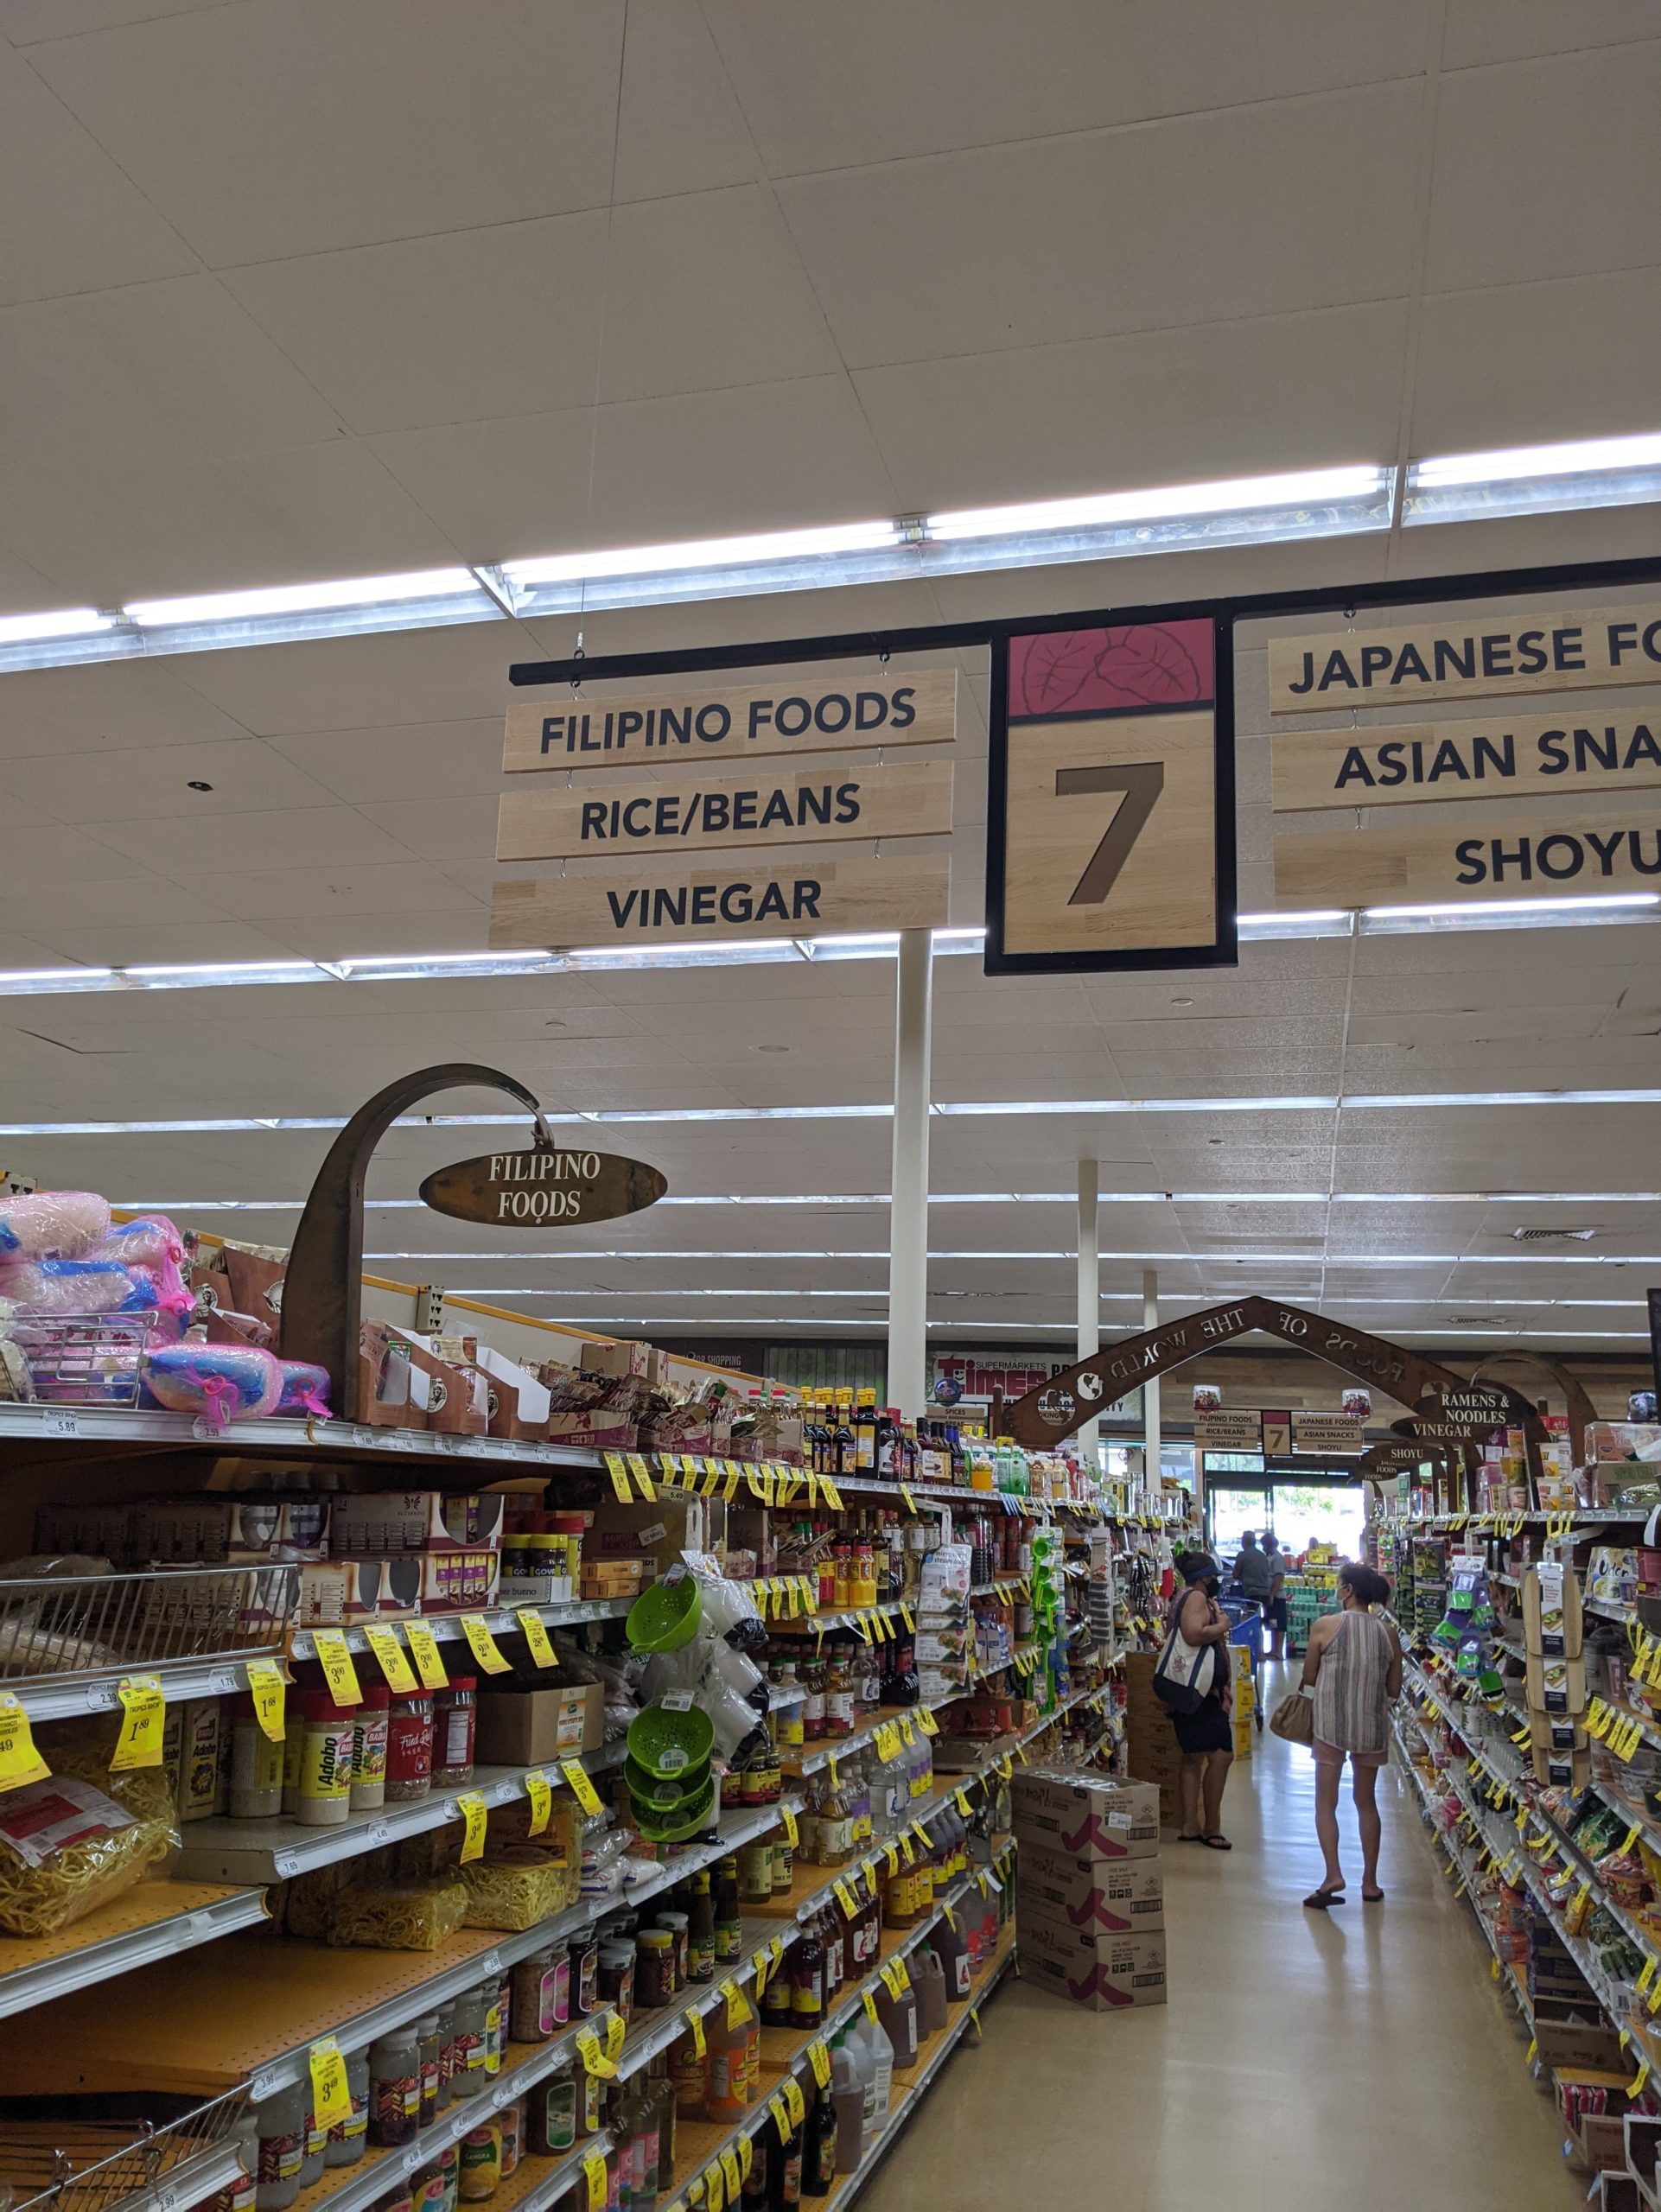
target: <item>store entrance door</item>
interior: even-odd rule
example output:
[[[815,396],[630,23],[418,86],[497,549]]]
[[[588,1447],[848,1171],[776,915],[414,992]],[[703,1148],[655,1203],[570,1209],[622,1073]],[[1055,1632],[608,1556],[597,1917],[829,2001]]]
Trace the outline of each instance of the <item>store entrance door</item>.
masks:
[[[1320,1474],[1243,1476],[1213,1471],[1208,1465],[1206,1477],[1208,1543],[1214,1555],[1225,1563],[1238,1554],[1244,1531],[1273,1529],[1283,1553],[1300,1558],[1314,1542],[1332,1544],[1339,1559],[1356,1560],[1361,1556],[1365,1514],[1365,1491],[1344,1477]]]

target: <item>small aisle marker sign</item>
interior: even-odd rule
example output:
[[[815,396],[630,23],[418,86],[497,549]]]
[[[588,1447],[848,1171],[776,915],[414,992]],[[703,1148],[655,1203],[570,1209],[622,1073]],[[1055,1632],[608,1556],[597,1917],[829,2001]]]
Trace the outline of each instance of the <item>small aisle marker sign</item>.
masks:
[[[1056,627],[1014,635],[994,643],[989,786],[986,973],[995,975],[1234,964],[1237,958],[1231,670],[1227,632],[1212,619],[1173,610],[1170,617],[1080,630]]]

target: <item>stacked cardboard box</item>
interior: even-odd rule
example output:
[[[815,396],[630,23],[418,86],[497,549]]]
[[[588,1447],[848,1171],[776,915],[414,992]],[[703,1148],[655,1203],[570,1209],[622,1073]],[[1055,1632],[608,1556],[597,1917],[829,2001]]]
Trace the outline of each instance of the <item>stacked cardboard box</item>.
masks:
[[[1036,1986],[1091,2010],[1104,2012],[1166,2002],[1166,1955],[1157,1792],[1149,1786],[1069,1769],[1036,1768],[1017,1771],[1010,1786],[1016,1857],[1016,1908],[1022,1972]]]
[[[1128,1653],[1123,1662],[1126,1685],[1127,1763],[1130,1776],[1158,1789],[1161,1825],[1175,1827],[1181,1824],[1181,1812],[1180,1788],[1181,1755],[1168,1711],[1154,1694],[1153,1679],[1158,1655],[1153,1652]]]

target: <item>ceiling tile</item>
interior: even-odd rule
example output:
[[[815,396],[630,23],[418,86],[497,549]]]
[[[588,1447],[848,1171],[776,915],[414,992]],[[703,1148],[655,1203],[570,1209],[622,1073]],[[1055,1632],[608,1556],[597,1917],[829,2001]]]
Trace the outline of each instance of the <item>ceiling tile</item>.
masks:
[[[372,824],[355,809],[339,804],[217,815],[194,836],[171,848],[163,864],[189,871],[193,881],[199,868],[209,874],[231,867],[304,869],[334,865],[399,865],[408,858],[407,848]],[[142,822],[105,822],[92,834],[111,850],[141,861],[156,854],[156,831]]]
[[[454,626],[249,648],[184,657],[178,664],[191,685],[248,728],[265,736],[349,728],[378,728],[391,723],[445,722],[500,715],[509,696],[509,663],[540,655],[542,647],[522,626],[503,619]]]
[[[195,256],[22,59],[7,56],[0,65],[0,201],[9,212],[0,235],[0,300],[7,303],[192,273],[200,266]]]
[[[627,13],[614,182],[615,197],[621,201],[652,199],[750,181],[757,175],[757,155],[697,0],[652,0],[652,4]]]
[[[434,914],[430,937],[436,939],[449,912],[472,909],[474,902],[436,869],[413,860],[406,863],[383,865],[347,861],[336,868],[243,868],[229,872],[204,867],[192,875],[194,886],[224,911],[246,919],[274,922],[301,916],[320,928],[338,919],[342,925],[331,940],[342,955],[368,950],[346,925],[359,914]],[[319,946],[315,957],[328,957],[327,948]]]
[[[502,774],[503,721],[498,715],[484,720],[285,735],[273,741],[274,748],[328,790],[353,804],[417,797],[425,801],[500,790]]]
[[[1062,134],[1412,73],[1420,67],[1427,10],[1420,0],[1382,0],[1369,8],[1335,10],[1316,0],[1284,0],[1272,11],[1245,16],[1225,0],[1188,0],[1164,8],[1104,10],[1072,0],[1028,0],[1015,11],[996,0],[915,0],[898,10],[881,0],[844,0],[837,8],[803,11],[759,10],[737,0],[715,0],[705,10],[770,172],[777,176],[903,159],[915,154]]]
[[[1425,285],[1432,292],[1645,267],[1654,262],[1654,121],[1661,99],[1661,41],[1455,74],[1442,79],[1438,102],[1435,165],[1425,260]]]
[[[825,375],[607,405],[595,415],[586,407],[551,414],[397,433],[370,440],[372,449],[470,559],[525,557],[600,546],[661,543],[870,518],[892,512],[896,497],[860,407],[843,377]]]
[[[332,437],[340,427],[331,410],[215,279],[203,276],[0,308],[0,450],[25,455],[32,467],[84,465],[92,455],[128,465],[139,452],[154,462],[182,458],[203,460]]]
[[[1396,440],[1406,335],[1406,303],[1397,302],[1283,316],[1240,319],[1170,331],[972,353],[862,370],[855,378],[862,405],[906,507],[924,510],[1048,498],[1363,461],[1390,454]],[[1243,410],[1238,398],[1249,389],[1255,404]]]
[[[385,800],[366,804],[356,810],[362,818],[379,826],[410,851],[435,861],[482,860],[493,865],[499,809],[494,791],[482,798],[425,798]]]
[[[1448,0],[1441,62],[1444,72],[1531,56],[1575,52],[1581,49],[1643,40],[1655,35],[1655,13],[1648,0],[1589,0],[1589,3],[1567,11],[1552,0]]]
[[[1397,86],[1270,103],[1263,106],[789,181],[780,193],[796,240],[845,359],[854,367],[1403,296],[1408,289],[1414,150],[1421,104],[1417,87]]]
[[[245,728],[191,689],[183,677],[194,663],[182,659],[81,665],[7,674],[0,682],[0,760],[47,754],[102,754],[131,747],[211,742],[247,735]]]
[[[25,454],[0,465],[0,494],[11,531],[58,582],[54,603],[121,604],[130,600],[354,575],[388,574],[452,564],[455,546],[363,445],[338,436],[325,443],[202,461],[181,458],[159,462],[93,452],[34,466]]]
[[[487,0],[460,9],[443,0],[246,0],[246,4],[182,13],[53,43],[30,55],[45,79],[210,265],[223,266],[602,205],[610,172],[622,10],[616,0]]]
[[[213,744],[167,747],[125,747],[104,756],[95,776],[86,774],[84,756],[50,754],[14,760],[0,772],[5,791],[32,802],[60,822],[84,824],[164,822],[165,830],[150,832],[149,848],[213,836],[215,817],[267,808],[314,808],[330,804],[331,793],[256,738],[243,738]],[[199,781],[213,787],[200,792],[189,787]]]

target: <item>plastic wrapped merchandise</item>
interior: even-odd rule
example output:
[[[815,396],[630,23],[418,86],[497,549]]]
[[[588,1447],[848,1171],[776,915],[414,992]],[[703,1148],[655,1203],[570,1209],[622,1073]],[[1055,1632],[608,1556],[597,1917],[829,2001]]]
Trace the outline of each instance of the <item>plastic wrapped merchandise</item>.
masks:
[[[0,1198],[0,1262],[28,1262],[49,1257],[75,1258],[82,1255],[107,1236],[110,1229],[110,1208],[107,1200],[96,1193],[69,1191],[31,1193]]]
[[[252,1344],[208,1344],[192,1331],[175,1344],[151,1345],[145,1357],[143,1381],[157,1404],[167,1409],[201,1416],[218,1428],[232,1420],[260,1418],[272,1413],[281,1397],[283,1380],[280,1363],[269,1353]]]
[[[170,1793],[161,1769],[111,1774],[97,1748],[55,1747],[50,1755],[54,1771],[48,1777],[0,1796],[0,1930],[25,1938],[54,1934],[127,1891],[179,1845]]]
[[[331,1946],[369,1948],[393,1951],[432,1951],[466,1923],[469,1897],[466,1884],[455,1880],[429,1884],[348,1885],[334,1897],[329,1906],[326,1940]]]
[[[465,1925],[520,1933],[575,1902],[577,1891],[576,1872],[555,1854],[528,1843],[487,1849],[486,1856],[460,1870],[468,1897]]]

